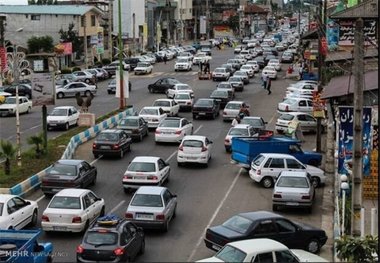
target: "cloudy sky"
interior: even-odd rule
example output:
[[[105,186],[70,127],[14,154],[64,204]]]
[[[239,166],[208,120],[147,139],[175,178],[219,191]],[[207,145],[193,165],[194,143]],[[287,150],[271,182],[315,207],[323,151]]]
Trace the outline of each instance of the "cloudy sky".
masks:
[[[7,5],[27,5],[28,0],[0,0],[0,4]]]

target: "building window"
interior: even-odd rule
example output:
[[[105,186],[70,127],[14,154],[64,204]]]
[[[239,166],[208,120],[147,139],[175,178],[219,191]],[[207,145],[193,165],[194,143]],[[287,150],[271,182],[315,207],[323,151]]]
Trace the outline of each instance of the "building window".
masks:
[[[31,15],[31,20],[40,20],[40,15]]]
[[[96,19],[95,15],[91,15],[91,25],[93,28],[96,24]]]
[[[81,16],[81,27],[85,27],[86,25],[86,17],[85,16]]]
[[[190,7],[189,12],[189,14],[192,14],[192,9]]]

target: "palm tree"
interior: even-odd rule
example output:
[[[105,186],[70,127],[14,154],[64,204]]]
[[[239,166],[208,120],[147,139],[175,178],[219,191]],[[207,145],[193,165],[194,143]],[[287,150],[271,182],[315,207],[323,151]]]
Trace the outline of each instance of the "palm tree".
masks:
[[[43,134],[40,134],[32,136],[27,139],[28,144],[29,144],[37,146],[35,147],[36,157],[39,158],[42,152],[41,145],[42,145],[44,141],[43,136]]]
[[[1,153],[0,151],[0,157],[2,157],[6,159],[5,161],[4,170],[5,174],[8,175],[10,174],[10,159],[14,158],[17,151],[17,149],[11,142],[2,140],[0,142]]]

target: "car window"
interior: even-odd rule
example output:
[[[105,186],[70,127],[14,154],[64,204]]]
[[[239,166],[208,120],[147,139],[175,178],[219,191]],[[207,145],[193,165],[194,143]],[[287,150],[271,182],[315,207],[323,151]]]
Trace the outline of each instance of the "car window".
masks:
[[[133,206],[154,207],[163,207],[161,196],[156,194],[136,194],[133,198],[130,205]]]
[[[307,101],[307,105],[310,107],[312,107],[313,106],[313,102],[311,101]]]
[[[255,227],[255,228],[253,232],[255,236],[256,235],[263,235],[272,234],[276,232],[275,226],[274,225],[272,221],[273,220],[265,220],[261,222]]]
[[[158,113],[157,109],[149,109],[145,108],[141,110],[140,113],[140,114],[151,115],[158,115],[159,111]]]
[[[215,256],[216,258],[220,259],[224,262],[244,262],[244,260],[247,254],[244,252],[232,246],[227,245],[221,249]]]
[[[272,252],[269,252],[265,253],[257,254],[253,262],[265,263],[269,263],[274,262],[273,255],[272,257]]]
[[[87,196],[89,195],[85,195],[83,199],[84,203],[84,208],[87,208],[91,206],[91,201],[89,197]]]
[[[288,187],[293,188],[291,187],[298,188],[309,188],[309,183],[307,178],[303,177],[282,176],[281,176],[280,177],[276,183],[276,186],[281,187]]]
[[[307,106],[306,101],[302,100],[300,101],[299,102],[299,106],[306,106],[306,104]]]
[[[158,166],[159,170],[161,170],[165,168],[166,166],[165,162],[161,159],[159,159],[158,162]]]
[[[97,197],[91,192],[90,191],[87,195],[91,203],[92,204],[93,204],[97,201]]]
[[[159,127],[176,128],[180,127],[180,121],[176,119],[167,119],[163,121],[159,124]]]
[[[289,145],[289,152],[293,153],[298,152],[302,152],[301,147],[300,149],[299,145],[293,144],[294,145]]]
[[[117,233],[112,232],[108,231],[88,231],[84,241],[85,243],[93,245],[114,245],[117,243],[118,237]]]
[[[277,262],[285,263],[298,262],[298,260],[291,252],[287,250],[282,250],[284,251],[275,251],[276,261]]]
[[[287,167],[287,168],[294,169],[304,169],[304,166],[296,160],[294,159],[286,159]]]
[[[272,159],[269,165],[270,168],[285,168],[284,163],[284,159],[280,158],[272,158]]]
[[[18,210],[17,206],[12,198],[11,201],[10,199],[7,203],[7,210],[8,214],[11,214]]]
[[[311,122],[315,122],[316,121],[312,116],[306,115],[305,116],[305,120]]]
[[[249,135],[248,130],[249,129],[243,128],[232,128],[228,134],[231,135],[246,136],[248,136]]]
[[[54,196],[50,203],[48,207],[50,208],[65,209],[81,209],[80,198],[78,197],[74,197],[58,196]]]
[[[128,170],[128,171],[143,172],[154,172],[156,171],[156,167],[155,163],[151,162],[133,162],[129,165]]]
[[[119,124],[121,125],[130,126],[137,126],[138,124],[138,120],[136,119],[127,119],[129,118],[120,120]]]
[[[81,163],[83,168],[87,171],[91,169],[90,163],[89,165],[87,162],[83,162]]]
[[[201,147],[203,146],[203,142],[198,140],[185,140],[182,145],[185,147]]]
[[[18,197],[14,197],[13,200],[17,206],[18,208],[22,208],[22,207],[26,206],[26,202],[22,199]]]
[[[163,199],[164,199],[165,206],[167,206],[172,198],[172,196],[169,191],[166,190],[163,195]]]
[[[281,219],[277,219],[275,222],[275,224],[277,228],[279,233],[290,232],[294,232],[296,231],[296,227],[292,223],[287,220]]]
[[[261,155],[259,155],[252,161],[253,165],[257,166],[261,166],[259,165],[265,160],[265,156]]]
[[[169,106],[171,106],[170,101],[155,101],[153,105],[154,106],[171,107]]]
[[[47,174],[55,174],[71,176],[76,176],[76,166],[72,165],[68,165],[57,163],[47,169]]]
[[[239,215],[237,215],[232,217],[225,222],[224,221],[223,226],[230,229],[242,234],[246,233],[249,229],[252,224],[252,222],[251,220],[246,218]]]

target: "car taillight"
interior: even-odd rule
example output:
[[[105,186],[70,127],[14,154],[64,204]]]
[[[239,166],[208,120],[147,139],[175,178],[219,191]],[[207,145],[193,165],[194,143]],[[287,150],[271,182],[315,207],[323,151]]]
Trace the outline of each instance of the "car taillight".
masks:
[[[72,223],[81,223],[82,220],[81,217],[77,216],[72,218]]]
[[[285,108],[285,111],[289,111],[289,107],[287,105]]]
[[[124,250],[121,248],[116,248],[113,252],[116,256],[120,256],[124,254]]]
[[[177,135],[181,134],[181,132],[182,131],[178,130],[174,133]]]
[[[223,115],[227,115],[227,112],[223,111]]]
[[[260,169],[256,171],[257,176],[258,175],[261,175],[261,170]]]
[[[133,176],[129,174],[125,174],[123,177],[123,179],[133,179]]]
[[[131,213],[125,213],[125,218],[129,219],[133,219],[133,214]]]
[[[163,214],[160,214],[156,215],[156,220],[163,220],[161,221],[165,220],[165,215]]]
[[[92,147],[94,148],[98,148],[97,147],[96,143],[93,143]]]
[[[84,247],[83,249],[82,245],[78,245],[76,249],[76,253],[79,254],[83,253],[84,251]]]
[[[280,194],[273,194],[273,197],[276,198],[282,198],[282,195]]]
[[[41,220],[45,222],[49,222],[49,217],[45,215],[42,215],[42,216]]]
[[[201,150],[203,152],[207,151],[207,147],[205,147],[203,146]]]
[[[153,122],[158,122],[160,120],[158,119],[152,119]]]
[[[185,104],[190,105],[191,105],[191,102],[188,102]]]
[[[183,151],[183,146],[179,146],[178,150],[181,151]]]
[[[119,149],[120,148],[119,144],[115,144],[111,147],[114,149]]]
[[[161,133],[160,130],[156,129],[155,134],[160,134]]]
[[[228,139],[223,140],[226,142],[224,143],[230,143],[230,140]]]
[[[301,199],[304,199],[309,200],[310,199],[310,195],[303,195]]]
[[[159,178],[156,176],[147,176],[147,180],[156,180]]]

